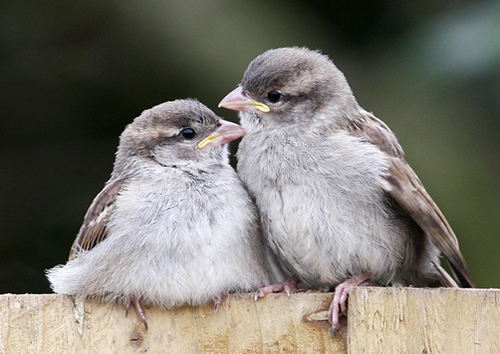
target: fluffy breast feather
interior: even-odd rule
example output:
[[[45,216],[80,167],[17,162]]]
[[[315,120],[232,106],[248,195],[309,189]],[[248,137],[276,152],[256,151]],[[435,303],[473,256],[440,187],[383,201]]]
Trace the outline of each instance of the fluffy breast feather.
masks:
[[[389,211],[379,207],[385,198],[381,185],[389,164],[384,153],[371,144],[367,144],[343,131],[323,136],[313,132],[282,129],[277,131],[248,135],[243,138],[238,153],[238,173],[255,198],[261,214],[268,242],[290,272],[299,275],[304,281],[317,286],[326,286],[341,282],[346,276],[370,270],[378,281],[388,282],[404,256],[404,226],[399,224]]]
[[[175,168],[165,173],[165,168],[160,165],[145,169],[125,186],[117,197],[115,208],[108,225],[108,237],[91,250],[80,253],[77,258],[62,266],[51,270],[51,279],[56,292],[83,296],[98,297],[106,300],[126,302],[132,296],[140,298],[142,302],[170,307],[185,303],[200,304],[211,300],[225,291],[251,291],[269,281],[254,210],[249,197],[234,171],[228,166],[211,166],[211,170],[192,169],[187,166]]]

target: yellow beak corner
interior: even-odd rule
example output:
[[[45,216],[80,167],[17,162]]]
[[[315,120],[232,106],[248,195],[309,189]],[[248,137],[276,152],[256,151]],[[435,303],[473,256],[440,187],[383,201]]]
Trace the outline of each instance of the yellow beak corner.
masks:
[[[260,102],[254,100],[249,98],[244,92],[240,85],[239,87],[232,91],[221,100],[218,106],[229,109],[248,112],[254,109],[258,110],[265,113],[269,112],[270,108],[266,105]]]

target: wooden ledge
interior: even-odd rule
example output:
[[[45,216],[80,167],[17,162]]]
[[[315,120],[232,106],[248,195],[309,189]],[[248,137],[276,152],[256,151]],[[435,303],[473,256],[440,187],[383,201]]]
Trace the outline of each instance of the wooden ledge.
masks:
[[[326,321],[317,321],[325,314],[317,311],[326,310],[332,298],[332,293],[305,292],[291,295],[271,294],[256,302],[250,294],[231,295],[221,306],[217,315],[211,305],[173,309],[150,308],[146,310],[149,327],[147,332],[133,310],[126,318],[124,306],[87,300],[83,306],[85,317],[80,326],[75,319],[75,306],[72,297],[60,295],[0,295],[0,353],[234,353],[473,353],[491,353],[500,351],[500,289],[471,289],[365,288],[354,289],[350,298],[348,322],[334,338]]]

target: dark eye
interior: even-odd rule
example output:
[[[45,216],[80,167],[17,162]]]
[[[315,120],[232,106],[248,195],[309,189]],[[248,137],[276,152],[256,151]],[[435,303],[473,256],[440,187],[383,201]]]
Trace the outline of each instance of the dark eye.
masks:
[[[181,133],[182,137],[189,140],[194,138],[196,136],[196,132],[191,128],[189,127],[185,127],[187,128],[183,128],[180,133]]]
[[[271,101],[273,103],[278,102],[281,98],[282,96],[280,92],[276,91],[270,91],[267,96],[270,102]]]

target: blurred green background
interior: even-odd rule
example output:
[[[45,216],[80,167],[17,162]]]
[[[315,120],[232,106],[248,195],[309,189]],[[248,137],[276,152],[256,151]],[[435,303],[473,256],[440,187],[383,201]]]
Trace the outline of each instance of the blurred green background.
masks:
[[[236,113],[216,108],[219,100],[238,84],[247,65],[254,57],[270,48],[295,45],[319,49],[330,56],[346,75],[361,105],[388,123],[400,139],[410,162],[453,227],[477,285],[481,287],[500,287],[500,1],[451,1],[423,0],[402,2],[381,0],[347,1],[159,1],[7,1],[0,3],[0,292],[50,292],[43,270],[66,261],[71,245],[89,205],[110,175],[119,135],[125,126],[143,110],[164,101],[194,96],[225,118],[236,120]]]

